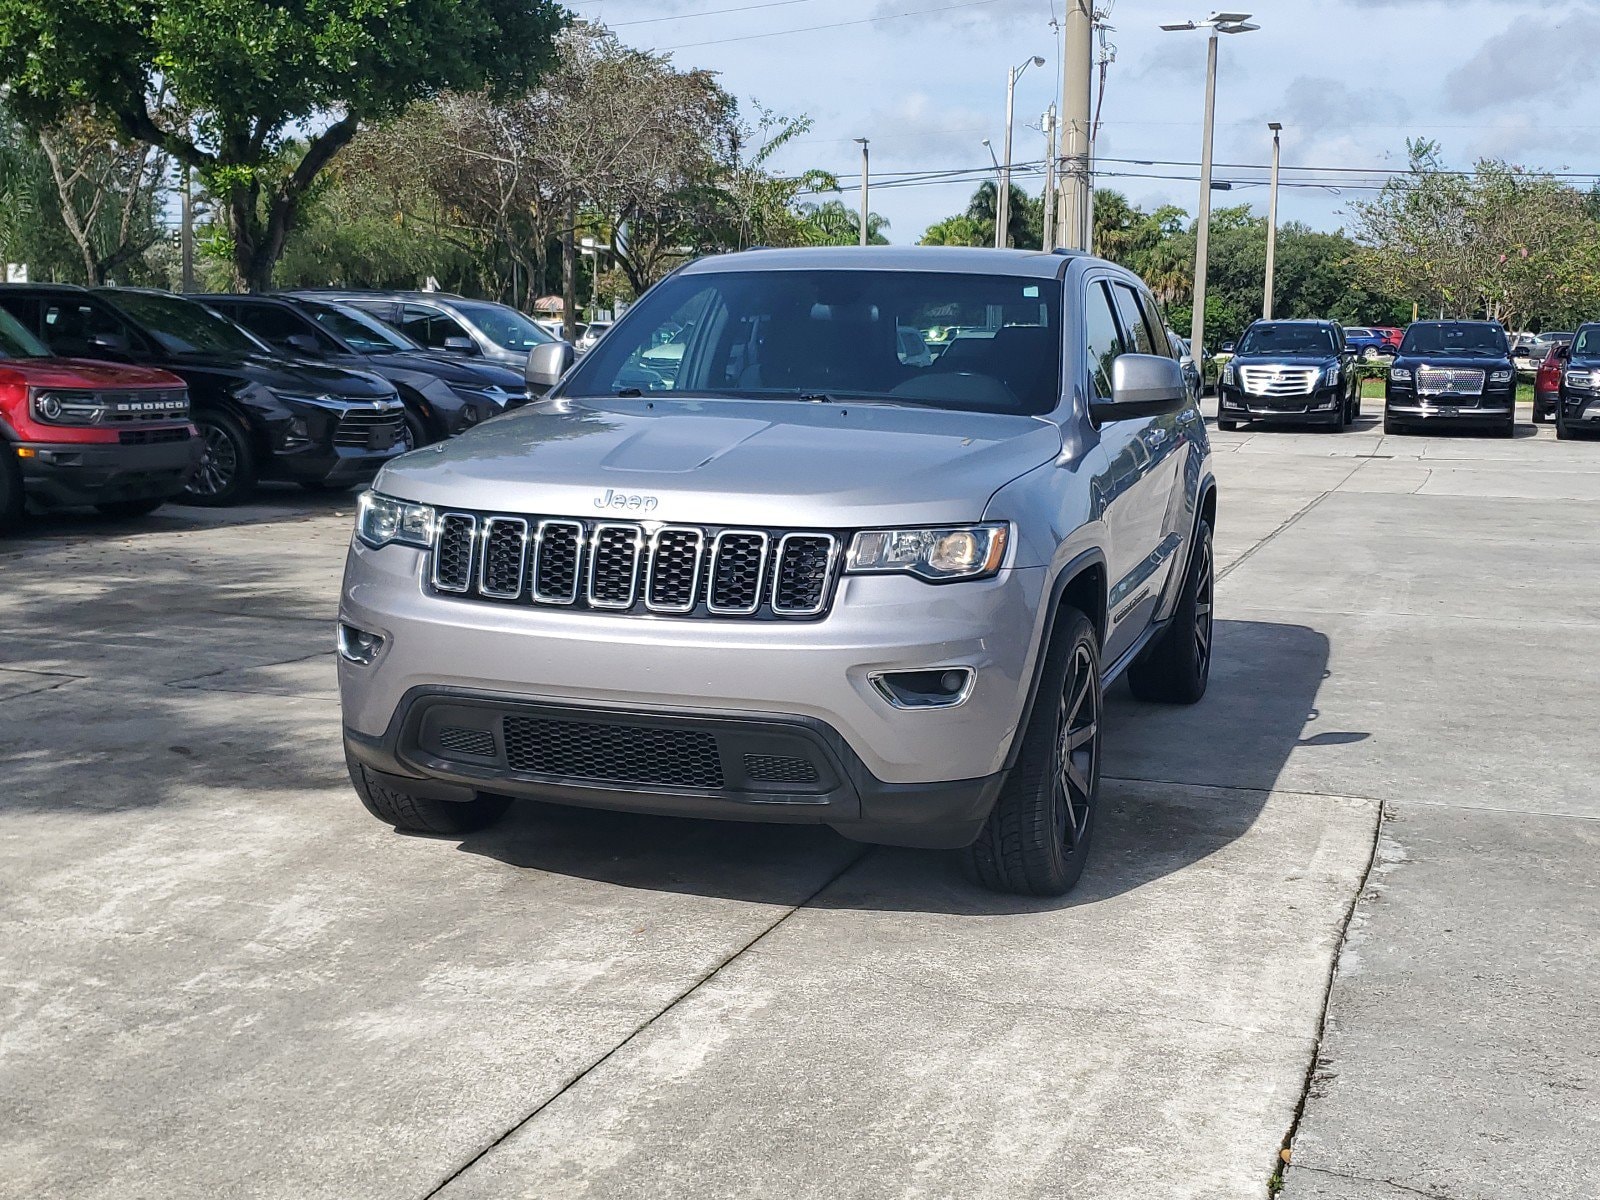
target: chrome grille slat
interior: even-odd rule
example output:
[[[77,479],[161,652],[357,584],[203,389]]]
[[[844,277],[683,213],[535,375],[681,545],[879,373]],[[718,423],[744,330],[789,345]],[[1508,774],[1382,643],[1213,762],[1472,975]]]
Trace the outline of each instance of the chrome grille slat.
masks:
[[[471,514],[448,512],[440,515],[433,553],[432,582],[435,589],[446,593],[461,594],[469,591],[471,584],[473,553],[477,528],[477,518]]]
[[[698,603],[706,534],[698,528],[681,526],[664,526],[653,534],[647,557],[644,594],[646,607],[652,611],[666,613],[689,613]]]
[[[587,576],[587,601],[592,607],[622,611],[633,606],[637,590],[640,558],[644,542],[643,530],[639,525],[631,523],[600,523],[595,526],[590,552]]]
[[[1421,366],[1416,371],[1416,387],[1419,395],[1480,396],[1484,389],[1486,373],[1480,369]]]
[[[478,590],[482,595],[503,599],[516,599],[521,595],[524,579],[528,538],[528,524],[520,517],[490,517],[484,523],[480,546],[479,579]]]
[[[388,429],[395,445],[399,443],[404,429],[404,414],[402,409],[390,412],[366,411],[347,412],[341,415],[334,431],[333,442],[337,447],[364,448],[368,447],[370,435],[374,430]]]
[[[838,547],[837,539],[829,534],[788,533],[780,537],[773,571],[771,605],[774,612],[789,615],[816,615],[825,607]]]
[[[535,541],[532,596],[537,603],[571,605],[577,601],[584,542],[584,527],[580,522],[565,520],[544,520],[538,524]]]
[[[720,532],[713,542],[709,572],[710,584],[707,599],[708,611],[718,615],[752,615],[760,608],[766,572],[766,562],[770,539],[764,531],[739,529]]]

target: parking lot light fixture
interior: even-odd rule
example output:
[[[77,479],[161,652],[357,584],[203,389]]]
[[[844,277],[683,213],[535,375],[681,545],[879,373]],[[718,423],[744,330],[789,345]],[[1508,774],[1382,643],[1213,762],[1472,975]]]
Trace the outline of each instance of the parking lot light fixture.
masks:
[[[1191,345],[1197,353],[1203,348],[1208,254],[1209,247],[1210,196],[1212,189],[1212,166],[1215,117],[1215,94],[1219,35],[1245,33],[1258,30],[1260,26],[1250,23],[1250,13],[1216,12],[1204,20],[1162,25],[1161,29],[1168,32],[1209,30],[1205,115],[1202,150],[1199,210],[1197,217],[1197,242],[1191,332]]]

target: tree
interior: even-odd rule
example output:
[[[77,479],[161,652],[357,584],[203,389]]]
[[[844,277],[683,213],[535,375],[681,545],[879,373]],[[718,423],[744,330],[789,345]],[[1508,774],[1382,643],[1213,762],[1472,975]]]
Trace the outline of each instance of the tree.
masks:
[[[979,185],[972,195],[964,212],[943,220],[925,230],[920,244],[994,246],[999,189],[996,183],[986,181]],[[1011,184],[1010,191],[1007,244],[1017,248],[1038,250],[1042,247],[1043,217],[1042,200],[1031,197],[1017,185]]]
[[[269,288],[275,264],[313,184],[364,123],[396,114],[412,102],[450,88],[525,88],[549,64],[552,42],[565,16],[554,0],[365,0],[360,4],[330,4],[322,0],[126,0],[13,0],[0,7],[0,78],[16,111],[37,127],[84,106],[119,127],[124,136],[153,145],[194,169],[225,206],[238,281],[253,289]],[[165,108],[155,102],[163,89],[176,103]],[[315,129],[301,141],[295,133]]]
[[[922,245],[963,246],[971,247],[992,246],[993,242],[992,220],[987,228],[979,221],[963,214],[947,218],[927,228],[918,243]]]
[[[847,206],[837,198],[820,203],[804,203],[799,206],[801,221],[801,243],[811,245],[858,245],[860,241],[860,215],[857,209]],[[867,220],[868,244],[881,245],[888,244],[888,239],[882,232],[890,226],[888,220],[879,214],[869,211]]]
[[[80,110],[37,132],[38,142],[50,168],[62,221],[82,260],[82,283],[103,285],[111,273],[143,255],[162,237],[157,219],[164,182],[164,160],[149,143],[128,140],[91,112]]]

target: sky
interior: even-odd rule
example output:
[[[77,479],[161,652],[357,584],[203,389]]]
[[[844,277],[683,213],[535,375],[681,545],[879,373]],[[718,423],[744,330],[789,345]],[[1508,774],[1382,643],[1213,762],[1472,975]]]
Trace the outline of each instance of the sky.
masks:
[[[1600,0],[1259,0],[1230,8],[1252,12],[1260,31],[1220,39],[1215,152],[1216,178],[1233,184],[1213,205],[1248,203],[1265,214],[1272,120],[1282,123],[1284,180],[1279,219],[1331,230],[1349,223],[1349,206],[1406,164],[1407,138],[1434,138],[1449,166],[1468,166],[1484,155],[1551,172],[1600,175]],[[671,53],[677,66],[712,70],[751,117],[759,106],[815,122],[775,163],[783,171],[823,168],[840,176],[847,205],[859,204],[860,136],[871,140],[871,209],[887,217],[891,242],[914,243],[929,224],[964,209],[975,180],[889,187],[898,173],[982,168],[990,162],[983,137],[1002,149],[1007,71],[1038,54],[1047,65],[1028,68],[1017,82],[1013,161],[1044,159],[1040,115],[1059,94],[1060,39],[1052,26],[1063,0],[567,0],[576,14],[608,24],[631,45]],[[1194,212],[1203,121],[1205,35],[1161,32],[1158,25],[1205,18],[1211,10],[1189,0],[1098,0],[1116,57],[1107,69],[1097,154],[1097,186],[1113,186],[1147,209],[1169,202]],[[1016,180],[1036,193],[1042,178]]]

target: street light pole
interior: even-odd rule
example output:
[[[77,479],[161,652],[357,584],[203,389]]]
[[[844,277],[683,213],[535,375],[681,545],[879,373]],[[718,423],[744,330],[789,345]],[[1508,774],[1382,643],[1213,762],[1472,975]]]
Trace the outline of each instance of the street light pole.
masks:
[[[1041,56],[1033,56],[1019,66],[1011,68],[1008,75],[1004,140],[1004,160],[1001,168],[998,193],[996,203],[996,248],[1005,248],[1008,242],[1010,176],[1012,163],[1012,143],[1014,116],[1014,96],[1017,79],[1031,65],[1043,66],[1045,61]]]
[[[1213,143],[1215,120],[1215,96],[1219,34],[1237,34],[1255,31],[1261,27],[1249,23],[1250,13],[1221,12],[1213,14],[1205,21],[1160,26],[1165,31],[1209,30],[1204,132],[1203,136],[1196,258],[1190,343],[1194,354],[1202,353],[1204,344],[1206,288],[1209,245],[1210,199],[1212,187]]]
[[[1053,103],[1042,116],[1042,123],[1047,140],[1046,171],[1043,210],[1042,246],[1047,251],[1055,247],[1055,214],[1057,182],[1056,167],[1056,136],[1055,107]]]
[[[869,154],[867,138],[857,138],[853,140],[861,146],[862,178],[859,225],[859,244],[864,247],[868,245],[869,185]]]
[[[1273,316],[1274,300],[1275,256],[1278,216],[1279,181],[1281,146],[1280,138],[1282,127],[1281,123],[1271,122],[1268,127],[1273,132],[1273,147],[1270,190],[1263,309],[1263,318],[1270,320]]]

